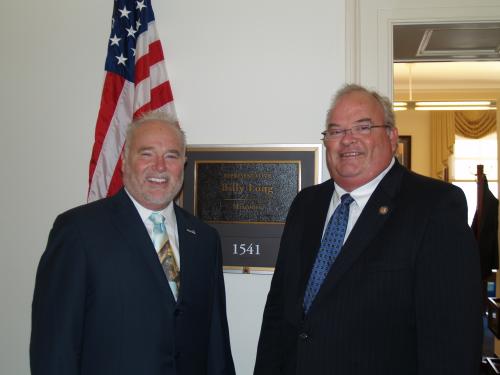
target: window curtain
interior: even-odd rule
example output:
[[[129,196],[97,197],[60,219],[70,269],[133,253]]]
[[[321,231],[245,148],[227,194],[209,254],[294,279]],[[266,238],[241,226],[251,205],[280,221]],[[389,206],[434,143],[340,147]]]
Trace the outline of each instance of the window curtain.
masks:
[[[467,138],[479,139],[495,131],[496,131],[496,111],[455,111],[455,125],[456,133]]]
[[[496,111],[431,111],[431,171],[432,177],[445,180],[445,171],[448,167],[450,158],[453,154],[453,149],[455,141],[455,134],[469,138],[478,139],[496,131]]]
[[[431,111],[431,173],[432,177],[443,180],[445,179],[445,171],[448,166],[448,161],[453,153],[453,149],[455,138],[455,112],[451,111]]]

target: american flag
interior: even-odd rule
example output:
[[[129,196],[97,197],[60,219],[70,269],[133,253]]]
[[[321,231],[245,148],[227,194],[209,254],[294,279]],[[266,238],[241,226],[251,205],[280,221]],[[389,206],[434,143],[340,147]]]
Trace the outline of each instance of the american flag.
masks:
[[[115,194],[122,187],[121,166],[120,157],[123,149],[127,125],[133,119],[150,110],[162,110],[175,114],[172,91],[167,75],[162,48],[155,25],[154,15],[150,0],[114,0],[112,22],[105,67],[106,72],[95,132],[95,139],[90,162],[88,202]]]

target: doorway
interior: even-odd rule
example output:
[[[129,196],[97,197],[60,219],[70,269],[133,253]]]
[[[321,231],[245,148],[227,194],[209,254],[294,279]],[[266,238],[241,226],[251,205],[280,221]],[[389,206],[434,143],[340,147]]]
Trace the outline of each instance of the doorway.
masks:
[[[479,170],[487,176],[487,187],[498,198],[497,128],[496,115],[497,100],[500,96],[500,23],[494,22],[477,23],[411,24],[395,24],[393,30],[393,98],[397,125],[402,137],[412,140],[412,165],[415,172],[448,181],[460,187],[465,193],[469,210],[469,225],[473,222],[477,205],[479,185],[476,181]],[[444,116],[457,124],[453,123],[453,138],[439,157],[439,165],[435,166],[436,156],[430,156],[442,142],[436,142],[435,119]],[[484,319],[483,357],[495,357],[494,336],[487,326],[487,313]],[[490,297],[495,297],[495,272],[484,281],[485,293]],[[458,120],[465,121],[465,129],[458,126]],[[477,132],[480,125],[484,128],[481,134]],[[442,165],[448,165],[441,174]]]

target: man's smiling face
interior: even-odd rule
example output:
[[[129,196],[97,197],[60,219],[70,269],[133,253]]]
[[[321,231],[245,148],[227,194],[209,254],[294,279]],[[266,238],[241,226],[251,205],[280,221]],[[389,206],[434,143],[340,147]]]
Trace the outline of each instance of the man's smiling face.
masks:
[[[122,161],[123,178],[125,187],[135,200],[144,207],[157,211],[166,207],[175,197],[182,187],[185,160],[185,151],[180,131],[176,126],[156,121],[150,121],[134,129]]]
[[[364,135],[353,135],[350,131],[338,138],[325,141],[327,165],[331,176],[345,191],[351,191],[369,182],[383,171],[390,163],[397,145],[398,133],[396,128],[389,128],[379,127],[371,129],[370,134]],[[384,113],[383,108],[379,102],[367,93],[357,91],[353,91],[341,97],[331,112],[328,123],[328,128],[348,129],[360,124],[384,125]]]

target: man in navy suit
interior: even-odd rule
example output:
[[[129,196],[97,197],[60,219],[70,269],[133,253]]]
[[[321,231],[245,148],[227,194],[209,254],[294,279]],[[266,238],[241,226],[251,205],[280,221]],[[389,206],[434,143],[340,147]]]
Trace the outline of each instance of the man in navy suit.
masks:
[[[254,375],[292,375],[468,375],[479,374],[482,338],[480,272],[477,247],[467,222],[466,202],[463,192],[455,186],[415,174],[400,165],[394,156],[398,138],[391,101],[358,85],[347,85],[338,92],[328,113],[324,141],[331,180],[299,192],[290,209],[281,242],[276,266],[264,313]],[[339,243],[340,251],[329,268],[311,304],[309,297],[313,269],[327,224],[345,193],[351,196],[346,228]]]
[[[128,127],[122,170],[125,187],[115,196],[69,210],[56,219],[38,268],[32,310],[32,329],[30,349],[31,372],[35,375],[101,375],[120,374],[171,375],[234,374],[227,322],[219,236],[215,230],[177,206],[173,200],[182,187],[186,145],[185,137],[176,120],[160,112],[151,112],[133,123]],[[169,242],[170,255],[180,274],[179,290],[172,290],[153,243],[155,224],[149,218],[152,213],[162,215]]]

